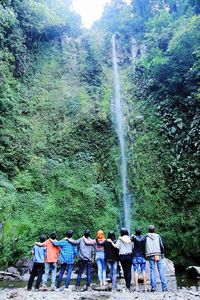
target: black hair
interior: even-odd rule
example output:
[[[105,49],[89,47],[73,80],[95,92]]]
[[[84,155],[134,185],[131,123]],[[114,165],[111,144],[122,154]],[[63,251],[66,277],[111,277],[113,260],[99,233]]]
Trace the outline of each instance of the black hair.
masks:
[[[125,228],[121,228],[120,232],[121,236],[128,235],[129,235],[128,230]]]
[[[41,243],[45,242],[46,238],[46,235],[42,234],[40,236],[40,243]]]
[[[66,233],[66,237],[69,238],[71,238],[73,235],[73,230],[68,230]]]
[[[139,236],[140,234],[141,236],[142,230],[142,229],[138,227],[138,228],[135,229],[135,234]]]
[[[57,235],[55,231],[50,234],[50,238],[54,240],[55,238],[56,240]]]
[[[148,228],[149,233],[154,233],[155,231],[155,226],[153,225],[149,225]]]
[[[107,237],[107,238],[112,240],[113,241],[117,240],[116,239],[114,231],[109,231]]]
[[[90,235],[90,230],[88,229],[86,229],[84,233],[84,235],[87,239]]]

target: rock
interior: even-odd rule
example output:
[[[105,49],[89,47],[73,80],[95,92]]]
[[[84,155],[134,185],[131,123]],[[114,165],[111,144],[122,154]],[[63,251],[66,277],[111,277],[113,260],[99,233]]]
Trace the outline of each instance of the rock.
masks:
[[[131,39],[131,48],[132,58],[134,59],[138,56],[140,48],[139,49],[139,45],[137,41],[133,36]]]
[[[16,274],[8,272],[0,271],[0,280],[13,280],[18,279],[16,280],[20,279],[20,275],[18,273]]]
[[[16,268],[12,266],[8,268],[7,271],[7,272],[15,274],[18,274],[19,273],[17,269],[18,268]]]
[[[200,267],[196,266],[189,266],[186,270],[189,276],[195,278],[196,278],[200,277]]]
[[[13,293],[12,291],[9,297],[10,298],[14,298],[19,296],[19,295],[17,291],[13,291]]]
[[[21,258],[23,259],[20,259],[16,262],[16,266],[21,275],[25,275],[24,274],[29,272],[30,266],[32,261],[30,259],[26,258]]]

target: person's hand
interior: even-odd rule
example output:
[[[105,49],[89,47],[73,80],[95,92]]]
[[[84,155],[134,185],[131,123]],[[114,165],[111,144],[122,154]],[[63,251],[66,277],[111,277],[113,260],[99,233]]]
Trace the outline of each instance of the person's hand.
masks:
[[[111,239],[107,239],[108,242],[112,243],[112,240]]]

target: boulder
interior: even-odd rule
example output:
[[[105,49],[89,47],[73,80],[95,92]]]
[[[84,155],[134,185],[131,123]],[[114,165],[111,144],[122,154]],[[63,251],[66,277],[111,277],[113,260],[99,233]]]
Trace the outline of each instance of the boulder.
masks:
[[[193,278],[200,278],[200,267],[198,266],[189,266],[186,270],[188,275]]]
[[[23,259],[19,259],[16,263],[16,267],[18,271],[19,271],[21,275],[25,275],[24,274],[29,272],[32,262],[33,261],[27,258],[21,258]]]
[[[18,274],[19,273],[17,269],[18,268],[16,268],[12,266],[8,268],[7,271],[7,272],[15,274]]]

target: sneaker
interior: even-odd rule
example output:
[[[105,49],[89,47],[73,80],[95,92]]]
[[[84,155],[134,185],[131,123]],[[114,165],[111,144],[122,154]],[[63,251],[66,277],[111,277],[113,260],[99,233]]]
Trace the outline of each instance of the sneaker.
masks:
[[[165,288],[161,291],[165,292],[169,292],[170,291],[166,288]]]
[[[52,285],[49,289],[49,291],[55,291],[56,287]]]
[[[68,292],[69,290],[70,289],[65,287],[63,290],[63,291]]]
[[[151,289],[151,292],[156,292],[156,290],[155,289]]]
[[[89,285],[87,288],[86,286],[86,291],[90,291],[88,292],[92,291],[91,287]]]
[[[58,292],[60,291],[60,288],[55,288],[55,291]]]
[[[79,286],[76,286],[75,289],[76,292],[80,292],[81,291]]]

